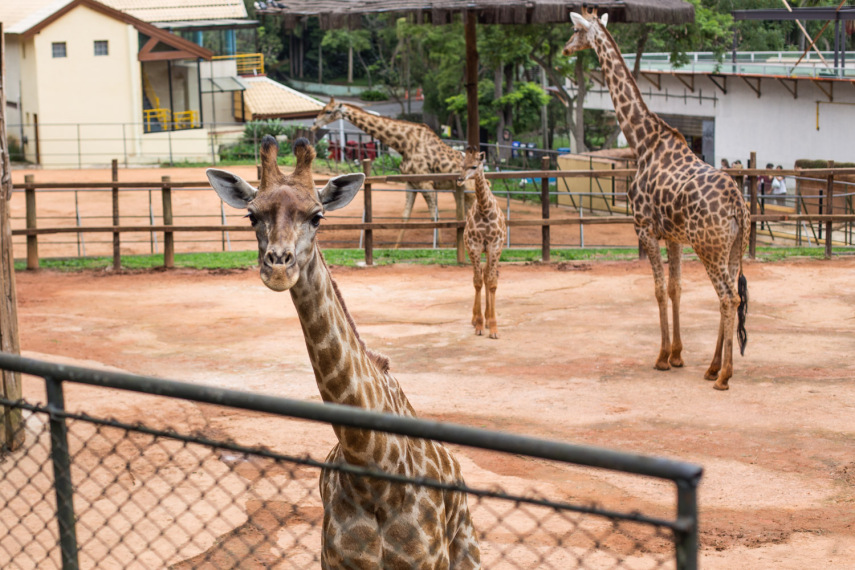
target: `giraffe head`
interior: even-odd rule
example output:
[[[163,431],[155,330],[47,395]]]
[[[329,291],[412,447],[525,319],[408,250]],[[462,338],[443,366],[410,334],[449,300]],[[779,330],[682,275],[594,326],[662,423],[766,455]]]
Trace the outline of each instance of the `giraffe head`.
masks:
[[[606,13],[599,19],[597,19],[596,8],[589,10],[583,7],[581,15],[574,12],[570,13],[571,19],[574,25],[574,34],[566,44],[563,50],[563,55],[568,56],[585,49],[591,48],[593,44],[593,39],[606,27],[608,19],[608,14]]]
[[[334,98],[331,98],[330,100],[319,113],[315,119],[314,123],[311,130],[314,131],[335,121],[343,118],[344,114],[343,110],[345,106],[340,102],[336,102]]]
[[[462,185],[468,180],[469,180],[479,171],[483,173],[486,161],[485,153],[481,152],[475,147],[469,146],[464,153],[463,167],[460,175],[457,180],[458,185]]]
[[[247,210],[249,220],[256,232],[261,279],[266,286],[275,291],[287,291],[298,281],[301,271],[315,256],[317,231],[325,212],[346,206],[357,193],[364,179],[363,173],[346,174],[333,178],[320,190],[315,187],[311,169],[316,152],[306,139],[301,138],[294,142],[294,151],[297,161],[294,172],[287,175],[281,172],[277,164],[278,144],[274,138],[268,135],[263,138],[261,146],[261,179],[258,190],[238,176],[222,170],[208,169],[206,173],[212,186],[223,201],[233,207]]]

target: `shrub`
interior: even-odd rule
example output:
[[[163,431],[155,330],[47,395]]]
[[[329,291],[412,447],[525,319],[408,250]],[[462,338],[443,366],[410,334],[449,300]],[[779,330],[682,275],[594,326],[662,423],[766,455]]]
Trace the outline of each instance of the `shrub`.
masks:
[[[363,92],[360,96],[361,99],[365,101],[385,101],[389,99],[385,92],[375,89],[371,89]]]

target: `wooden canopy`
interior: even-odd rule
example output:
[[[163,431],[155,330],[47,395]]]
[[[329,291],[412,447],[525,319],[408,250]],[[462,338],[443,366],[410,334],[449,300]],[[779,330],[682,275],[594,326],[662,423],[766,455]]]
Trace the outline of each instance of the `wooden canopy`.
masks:
[[[418,22],[441,24],[450,23],[455,15],[465,12],[475,12],[478,24],[539,24],[568,22],[570,10],[579,11],[583,6],[599,8],[599,13],[609,12],[610,22],[649,22],[679,24],[694,21],[694,6],[683,0],[440,0],[262,0],[256,3],[256,14],[275,14],[283,17],[286,27],[294,27],[301,18],[308,16],[319,16],[322,29],[345,28],[359,28],[362,14],[380,13],[401,14],[415,14]]]

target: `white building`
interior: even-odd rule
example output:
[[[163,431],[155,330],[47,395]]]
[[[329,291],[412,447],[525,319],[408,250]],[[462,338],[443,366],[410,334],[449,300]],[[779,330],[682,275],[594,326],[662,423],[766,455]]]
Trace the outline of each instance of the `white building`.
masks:
[[[716,62],[709,53],[690,53],[690,64],[676,70],[669,64],[667,54],[644,54],[640,67],[639,87],[649,109],[682,132],[696,153],[709,163],[718,166],[721,159],[740,160],[746,167],[750,152],[756,151],[759,168],[771,163],[789,168],[799,159],[814,159],[855,162],[855,64],[830,69],[814,54],[808,54],[798,66],[794,65],[801,54],[792,52],[738,53],[737,61]],[[600,71],[591,73],[594,83],[584,102],[585,109],[614,110]],[[634,56],[624,56],[630,69],[634,66]],[[826,62],[833,64],[834,54],[825,54]]]

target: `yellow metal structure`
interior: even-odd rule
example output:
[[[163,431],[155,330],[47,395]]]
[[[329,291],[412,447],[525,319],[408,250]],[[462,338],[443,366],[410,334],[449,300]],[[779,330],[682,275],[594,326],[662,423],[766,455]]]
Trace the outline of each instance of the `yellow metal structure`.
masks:
[[[173,122],[172,126],[174,130],[190,129],[198,127],[198,112],[194,110],[188,110],[186,111],[173,113]]]
[[[238,75],[264,75],[264,61],[263,54],[259,53],[252,53],[250,54],[241,54],[217,56],[212,57],[215,60],[227,60],[232,59],[236,61]]]
[[[152,109],[143,109],[144,121],[144,132],[148,133],[152,131],[152,122],[159,122],[162,130],[169,130],[170,114],[171,114],[169,109],[159,108],[154,108]]]

